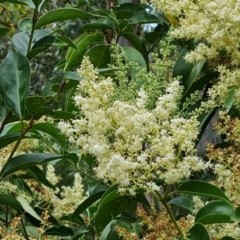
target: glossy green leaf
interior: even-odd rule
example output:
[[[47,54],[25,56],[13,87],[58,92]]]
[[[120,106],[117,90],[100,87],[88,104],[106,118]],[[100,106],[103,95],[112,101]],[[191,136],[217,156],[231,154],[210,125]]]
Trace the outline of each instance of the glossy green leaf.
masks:
[[[26,226],[25,228],[28,235],[28,237],[35,237],[37,239],[39,236],[39,231],[37,227],[31,226]]]
[[[14,49],[12,47],[8,53],[6,57],[2,62],[0,66],[1,81],[0,86],[0,94],[3,101],[6,105],[19,119],[23,119],[24,112],[25,108],[25,100],[28,93],[29,88],[29,84],[31,73],[30,63],[26,57],[22,55]]]
[[[0,148],[2,148],[18,140],[21,134],[20,132],[16,132],[16,133],[7,134],[3,136],[0,137]],[[27,134],[23,137],[25,138],[29,138],[33,137],[32,135],[28,134]]]
[[[95,17],[97,15],[92,14],[76,8],[60,8],[48,12],[39,18],[35,26],[35,29],[37,29],[43,26],[56,22],[73,19],[82,19]]]
[[[104,36],[103,35],[102,33],[86,33],[82,34],[72,42],[77,46],[78,49],[69,48],[67,51],[66,56],[66,61],[64,71],[67,71],[73,64],[76,65],[80,65],[80,63],[82,59],[84,51],[88,50],[87,49],[92,43],[102,41]]]
[[[176,205],[184,208],[191,212],[192,212],[193,208],[192,206],[192,202],[189,198],[181,196],[177,197],[176,197],[172,199],[167,203],[171,205]]]
[[[95,226],[98,233],[102,231],[105,227],[113,218],[117,216],[123,212],[130,212],[131,215],[132,213],[136,211],[137,203],[138,202],[133,201],[129,198],[120,198],[122,197],[117,198],[116,199],[113,192],[112,196],[106,196],[109,198],[104,201],[107,204],[101,204],[100,202],[95,220]],[[110,198],[114,199],[110,201]]]
[[[12,38],[12,41],[15,47],[21,54],[25,56],[27,53],[28,46],[29,40],[29,36],[27,32],[21,32],[14,34]]]
[[[33,43],[35,43],[44,37],[46,37],[46,36],[51,34],[52,32],[50,30],[46,30],[47,29],[43,30],[34,30],[33,39]]]
[[[99,192],[104,192],[108,190],[108,187],[102,183],[102,180],[97,181],[97,180],[95,181],[89,181],[88,186],[88,191],[90,196],[91,196]]]
[[[21,205],[14,196],[6,194],[0,194],[0,204],[7,205],[15,207],[21,207]]]
[[[68,72],[64,72],[64,77],[65,79],[69,79],[79,81],[83,80],[83,78],[79,76],[80,75],[76,72],[66,71]]]
[[[126,33],[122,33],[121,36],[128,40],[135,48],[137,50],[144,56],[147,52],[147,51],[146,47],[144,43],[136,34],[128,32],[124,32]]]
[[[0,25],[0,38],[8,33],[11,29],[12,28],[9,28],[1,24]]]
[[[71,214],[64,216],[59,219],[61,221],[68,221],[72,223],[75,223],[81,226],[83,226],[85,224],[83,219],[80,215],[76,216],[73,218],[72,219],[72,214]]]
[[[196,81],[202,69],[204,64],[206,63],[204,62],[199,62],[195,64],[192,69],[187,79],[181,79],[181,81],[183,84],[185,88],[184,91],[184,93],[187,92]]]
[[[8,114],[8,109],[4,103],[0,97],[0,113],[1,125],[5,119],[8,115],[9,113]],[[0,134],[1,136],[6,128],[6,125],[5,127]]]
[[[186,60],[184,58],[186,54],[188,51],[185,47],[180,53],[174,65],[172,75],[173,73],[173,77],[182,76],[181,81],[182,79],[184,80],[188,79],[189,76],[191,72],[194,65],[190,63],[186,62]]]
[[[107,18],[100,18],[102,19],[94,20],[89,23],[84,24],[81,28],[85,31],[99,29],[109,29],[114,30],[115,28],[115,24],[111,19]]]
[[[16,185],[19,192],[26,192],[29,196],[33,197],[33,194],[30,188],[22,178],[22,176],[20,176],[18,177],[13,179],[13,184]]]
[[[48,80],[48,81],[45,87],[42,92],[42,95],[45,96],[53,96],[57,94],[51,90],[52,85],[56,83],[60,85],[58,86],[60,86],[64,79],[64,75],[63,73],[59,75]]]
[[[128,25],[128,21],[127,21],[123,19],[123,21],[122,19],[118,25],[118,27],[116,27],[116,31],[118,34],[127,33],[134,33],[134,29],[132,25]]]
[[[77,45],[76,47],[75,45],[70,38],[69,38],[65,36],[57,36],[58,39],[64,43],[69,47],[71,47],[77,49]]]
[[[232,88],[229,88],[228,94],[226,99],[225,100],[225,105],[226,111],[229,111],[233,106],[235,102],[236,97],[235,92],[235,87],[230,87]]]
[[[117,18],[119,19],[123,19],[127,18],[125,19],[131,18],[134,14],[134,13],[144,10],[144,8],[141,4],[131,3],[124,3],[117,7],[113,7],[114,10]]]
[[[72,236],[74,233],[72,229],[68,227],[64,226],[55,226],[50,228],[49,228],[45,231],[43,235],[49,235],[64,236]]]
[[[52,99],[52,97],[35,96],[30,96],[26,98],[26,107],[29,112],[34,115],[35,114],[37,113],[39,109]]]
[[[182,184],[178,189],[177,192],[189,194],[194,195],[198,195],[222,200],[228,203],[229,204],[231,204],[231,202],[221,189],[209,183],[201,181],[193,180],[192,180]]]
[[[0,3],[4,3],[5,2],[17,4],[26,5],[30,7],[31,8],[35,8],[35,6],[33,2],[34,1],[28,0],[0,0]]]
[[[225,202],[220,200],[218,200],[210,202],[200,209],[197,213],[195,218],[195,222],[201,223],[204,224],[226,223],[229,223],[233,219],[235,214],[233,206],[232,206]]]
[[[206,229],[203,224],[198,223],[194,225],[189,231],[187,235],[187,239],[192,240],[210,240],[210,237]]]
[[[78,86],[78,82],[72,80],[69,80],[65,81],[60,84],[54,84],[51,86],[51,90],[54,92],[58,93],[60,92],[62,93],[68,91],[70,89],[74,89]]]
[[[138,64],[141,70],[142,69],[146,69],[147,72],[147,66],[145,60],[139,51],[138,51],[134,48],[126,46],[120,48],[123,50],[124,54],[125,61],[129,62],[133,62]],[[131,67],[130,72],[132,79],[134,79],[136,75],[139,71],[139,69],[135,69],[134,67]]]
[[[77,208],[72,215],[72,219],[77,218],[79,214],[80,214],[88,208],[94,203],[98,200],[100,199],[104,192],[104,191],[100,192],[96,192],[98,193],[92,195],[82,202]]]
[[[131,18],[129,22],[130,25],[137,24],[141,24],[158,23],[162,23],[162,20],[157,17],[156,15],[151,13],[152,12],[148,12],[145,10],[141,10],[143,11],[136,12]]]
[[[2,178],[8,175],[17,171],[26,169],[32,166],[33,166],[47,162],[53,160],[57,159],[62,158],[62,156],[57,154],[47,153],[27,153],[29,154],[24,154],[13,157],[7,165],[3,172],[1,172],[1,176],[0,177]]]
[[[74,103],[73,98],[75,94],[76,88],[72,88],[67,94],[64,106],[64,111],[72,113],[75,112],[79,111],[78,110]]]
[[[110,46],[101,44],[94,46],[87,51],[85,55],[89,57],[90,62],[95,66],[93,67],[100,68],[106,68],[111,62],[111,51]]]
[[[54,111],[54,113],[53,118],[56,119],[66,120],[75,119],[76,117],[76,115],[75,114],[64,111]]]
[[[18,200],[25,211],[36,219],[40,221],[41,221],[41,218],[30,205],[26,200],[26,199],[20,196],[19,196],[15,199],[17,199],[17,202]]]
[[[237,240],[235,238],[228,236],[224,236],[224,237],[220,239],[222,240]]]
[[[113,220],[109,222],[102,232],[99,240],[110,240],[117,239],[115,240],[119,239],[117,234],[115,230],[116,222],[116,220]]]
[[[100,15],[108,18],[109,19],[110,19],[114,22],[116,22],[116,15],[111,11],[107,9],[101,9],[95,8],[94,10],[97,15]]]
[[[77,231],[72,237],[71,240],[78,240],[86,233],[90,231],[88,230],[81,230]]]
[[[159,32],[154,32],[156,31],[147,33],[144,35],[144,39],[151,44],[155,44],[161,40],[166,34]]]
[[[211,72],[207,74],[202,77],[201,77],[191,84],[192,85],[188,88],[189,89],[184,91],[184,98],[189,97],[190,97],[190,94],[193,93],[198,90],[198,91],[202,90],[204,86],[212,80],[216,78],[218,78],[219,74],[218,72]]]
[[[36,130],[41,132],[46,133],[52,137],[57,141],[63,146],[65,146],[67,142],[66,138],[67,137],[62,134],[61,133],[60,129],[56,126],[57,125],[52,123],[46,122],[42,122],[44,123],[40,123],[34,124],[32,128],[31,127],[31,132],[32,130],[36,131]]]
[[[46,179],[46,175],[39,167],[35,166],[31,166],[33,167],[28,167],[30,168],[26,171],[30,172],[35,175],[35,178],[34,179],[41,184],[45,184],[44,185],[55,190],[55,186],[51,184],[47,178]]]
[[[31,51],[30,50],[27,54],[27,58],[30,60],[36,56],[38,54],[45,51],[47,48],[51,47],[57,38],[55,37],[57,36],[52,35],[48,35],[44,37],[39,40],[32,46]]]
[[[31,30],[32,26],[32,18],[28,17],[21,19],[18,24],[19,29],[23,32],[29,32]]]

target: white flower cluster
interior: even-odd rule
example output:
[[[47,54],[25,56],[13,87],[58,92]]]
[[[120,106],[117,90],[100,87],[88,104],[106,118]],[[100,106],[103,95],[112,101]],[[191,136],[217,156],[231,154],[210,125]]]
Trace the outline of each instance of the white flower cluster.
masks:
[[[240,2],[237,0],[228,1],[230,0],[206,0],[202,1],[184,0],[150,0],[156,9],[162,12],[167,16],[176,17],[178,20],[178,25],[171,33],[171,35],[177,38],[193,39],[198,40],[203,40],[204,42],[198,45],[194,52],[191,53],[186,57],[188,61],[195,62],[201,61],[205,58],[215,58],[218,54],[219,51],[226,51],[227,54],[231,56],[232,64],[238,64],[240,59],[239,42],[240,24]]]
[[[138,92],[138,96],[135,103],[124,102],[119,100],[111,101],[111,97],[114,92],[115,86],[111,78],[104,79],[100,79],[97,72],[87,58],[84,58],[80,69],[78,73],[84,80],[80,82],[77,93],[74,99],[81,112],[79,119],[74,120],[70,123],[60,122],[59,127],[62,133],[67,135],[70,143],[79,146],[82,154],[89,153],[96,157],[97,164],[94,170],[98,178],[102,179],[106,182],[111,182],[111,184],[118,184],[120,193],[125,194],[135,195],[137,189],[141,188],[147,191],[160,190],[154,180],[160,179],[164,181],[168,184],[175,184],[186,178],[190,177],[192,171],[197,171],[202,170],[208,167],[203,161],[195,156],[194,143],[198,134],[198,123],[196,118],[185,119],[180,117],[175,117],[177,109],[177,103],[181,89],[178,81],[174,80],[170,83],[166,89],[166,93],[159,97],[155,109],[149,110],[145,108],[148,97],[143,89]]]

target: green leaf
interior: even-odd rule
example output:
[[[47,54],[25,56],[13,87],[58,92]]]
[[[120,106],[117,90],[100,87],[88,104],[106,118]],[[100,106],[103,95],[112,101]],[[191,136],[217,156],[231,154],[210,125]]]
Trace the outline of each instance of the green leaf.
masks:
[[[222,240],[237,240],[235,238],[228,236],[224,236],[224,237],[220,239]]]
[[[74,65],[78,64],[80,65],[81,60],[83,56],[84,51],[86,51],[86,50],[92,43],[102,41],[103,39],[103,34],[101,33],[86,33],[82,34],[72,42],[77,46],[78,49],[69,48],[67,51],[66,56],[66,61],[64,71],[66,71],[72,66],[70,65],[76,64]]]
[[[184,91],[184,93],[187,92],[196,81],[205,63],[206,62],[199,62],[195,64],[192,69],[187,79],[181,79],[181,81],[183,84],[185,88]]]
[[[55,37],[57,36],[51,35],[47,35],[36,42],[31,49],[32,50],[27,53],[27,58],[30,60],[36,56],[38,54],[45,51],[48,48],[53,45],[53,44],[57,38]]]
[[[128,21],[127,21],[123,19],[124,20],[121,20],[117,28],[116,27],[116,32],[121,35],[123,33],[133,33],[134,35],[134,29],[132,25],[128,25]]]
[[[28,0],[0,0],[0,3],[4,3],[5,2],[17,4],[26,5],[30,7],[31,8],[35,8],[35,6],[33,2],[34,1]]]
[[[182,76],[181,80],[185,81],[187,79],[191,72],[194,65],[190,63],[186,62],[186,60],[184,58],[187,52],[189,51],[185,48],[183,48],[178,57],[174,65],[172,75],[173,73],[173,77]]]
[[[19,201],[24,210],[36,219],[40,221],[41,221],[41,218],[29,204],[26,200],[26,199],[20,196],[19,195],[16,199]]]
[[[124,53],[124,55],[125,61],[129,62],[133,62],[138,64],[141,70],[142,69],[146,69],[147,72],[147,66],[144,58],[143,57],[140,52],[133,48],[132,47],[124,46],[125,47],[121,47],[121,48]],[[135,69],[134,67],[131,67],[130,72],[132,79],[134,79],[136,75],[139,71],[139,69]]]
[[[188,239],[193,240],[210,240],[210,237],[206,229],[203,224],[198,223],[194,225],[189,231],[187,235]]]
[[[141,24],[158,23],[162,23],[162,20],[157,17],[156,15],[151,13],[152,12],[148,12],[145,10],[141,10],[143,11],[139,11],[134,14],[131,18],[129,22],[129,25],[137,24]]]
[[[64,77],[65,79],[69,79],[79,81],[83,80],[83,78],[79,76],[79,74],[75,72],[67,71],[68,72],[64,72]]]
[[[26,98],[26,107],[29,112],[33,115],[35,115],[41,107],[51,100],[53,98],[51,97],[35,96],[30,96]]]
[[[153,31],[155,32],[150,32],[145,34],[144,37],[144,38],[148,43],[153,44],[154,44],[160,41],[166,34],[159,32],[157,32]]]
[[[7,205],[15,207],[21,207],[21,205],[17,199],[11,195],[5,194],[0,194],[0,204]]]
[[[231,221],[234,217],[234,209],[232,206],[225,202],[220,200],[215,200],[217,201],[213,201],[207,204],[198,211],[195,218],[195,222],[205,224],[225,223],[230,223]]]
[[[81,226],[83,226],[85,224],[83,219],[80,215],[76,216],[73,218],[72,219],[72,214],[69,214],[69,215],[61,217],[59,220],[62,221],[68,221],[72,223],[75,223]]]
[[[111,62],[111,51],[110,46],[101,44],[94,46],[87,51],[85,55],[89,57],[90,62],[94,65],[95,68],[106,68]]]
[[[116,198],[113,192],[112,196],[108,196],[108,199],[106,199],[105,204],[103,204],[99,205],[97,213],[95,220],[95,226],[98,233],[100,233],[105,227],[112,219],[113,218],[117,216],[123,212],[127,211],[128,212],[135,212],[137,204],[137,202],[132,201],[129,197],[129,199],[118,197],[120,198]],[[110,201],[110,199],[111,198],[114,200]]]
[[[28,46],[29,40],[29,36],[27,32],[19,32],[21,33],[17,33],[13,35],[12,40],[13,43],[16,48],[21,54],[25,56],[27,53]]]
[[[116,222],[116,220],[113,220],[109,222],[102,232],[99,240],[110,240],[117,239],[115,240],[119,239],[117,234],[115,230]]]
[[[128,40],[135,48],[137,50],[144,56],[147,52],[146,46],[145,45],[141,39],[134,33],[128,32],[124,33],[122,33],[121,36]]]
[[[55,186],[54,186],[50,183],[46,177],[46,175],[40,168],[36,166],[31,166],[33,167],[28,167],[30,168],[26,171],[33,173],[31,174],[36,176],[35,177],[34,179],[41,184],[45,184],[44,185],[55,190]]]
[[[211,72],[207,74],[202,77],[201,77],[191,84],[192,85],[188,88],[189,89],[184,91],[184,98],[189,97],[190,97],[190,94],[193,93],[198,90],[198,91],[202,90],[204,86],[212,80],[216,78],[218,78],[219,74],[218,72]]]
[[[67,112],[74,113],[72,112],[77,112],[78,110],[78,109],[75,105],[74,100],[73,102],[73,98],[75,94],[76,88],[72,88],[67,94],[64,106],[64,110]]]
[[[0,38],[8,33],[8,32],[12,29],[4,26],[4,25],[0,24]]]
[[[69,38],[65,36],[57,36],[58,39],[64,43],[69,47],[71,47],[77,49],[77,45],[76,47],[75,45],[70,38]]]
[[[114,10],[117,18],[119,19],[123,19],[127,18],[125,19],[131,18],[134,14],[134,13],[144,10],[144,8],[141,4],[131,3],[125,3],[123,4],[122,4],[118,7],[113,7]]]
[[[25,99],[28,93],[29,88],[29,84],[31,73],[30,63],[26,57],[22,55],[14,49],[12,47],[6,57],[2,62],[0,66],[1,81],[0,86],[0,94],[3,101],[6,105],[19,119],[23,119],[24,112],[25,108]]]
[[[109,188],[105,185],[103,185],[102,180],[98,180],[100,181],[90,181],[88,185],[88,191],[90,196],[91,196],[99,192],[104,192]]]
[[[22,133],[18,132],[16,133],[7,134],[5,135],[0,137],[0,148],[2,148],[18,140],[21,134]],[[29,138],[33,137],[32,135],[28,134],[27,134],[23,137],[25,138]]]
[[[81,230],[77,231],[72,237],[71,240],[79,240],[81,236],[82,237],[85,233],[89,232],[89,230]]]
[[[73,213],[72,215],[72,219],[73,219],[77,218],[79,214],[80,214],[88,208],[94,203],[101,198],[102,194],[103,196],[104,191],[100,192],[96,192],[98,193],[92,195],[82,202]]]
[[[43,235],[49,235],[64,236],[72,236],[74,233],[72,229],[68,227],[64,226],[55,226],[50,228],[49,228],[45,231]]]
[[[48,12],[39,18],[35,26],[35,29],[37,29],[48,24],[61,21],[73,19],[82,19],[95,17],[98,15],[91,14],[89,13],[76,8],[62,8],[54,10]]]
[[[26,169],[32,166],[33,166],[44,163],[48,161],[54,160],[57,159],[64,157],[62,156],[57,154],[45,153],[27,153],[29,154],[24,154],[13,157],[7,165],[3,172],[1,172],[1,176],[0,177],[2,178],[8,175],[17,171]]]
[[[113,22],[111,19],[107,18],[103,18],[96,20],[92,21],[89,23],[84,24],[81,28],[85,31],[99,29],[109,29],[114,30],[115,28],[114,20]]]
[[[68,120],[77,118],[76,117],[76,115],[65,111],[55,111],[53,117],[55,119]]]
[[[235,102],[236,97],[235,92],[235,87],[230,87],[228,93],[227,97],[225,101],[225,107],[227,112],[232,108]]]
[[[29,32],[31,30],[32,26],[32,18],[28,17],[21,19],[18,24],[19,29],[23,32]]]
[[[33,226],[26,226],[25,228],[28,235],[28,237],[35,237],[37,239],[39,236],[38,228]]]
[[[194,195],[198,195],[207,197],[212,198],[219,199],[224,201],[231,205],[231,202],[221,189],[213,185],[206,182],[194,180],[192,180],[182,184],[178,189],[177,192],[182,193],[184,193]]]
[[[36,130],[41,132],[49,134],[52,137],[62,146],[65,146],[67,142],[66,138],[67,137],[63,135],[60,130],[55,124],[47,122],[43,122],[43,123],[34,124],[31,129],[30,131],[36,132]]]
[[[192,206],[192,202],[189,198],[181,196],[174,198],[169,201],[168,204],[172,205],[176,205],[184,208],[191,212],[192,212],[193,208]]]

